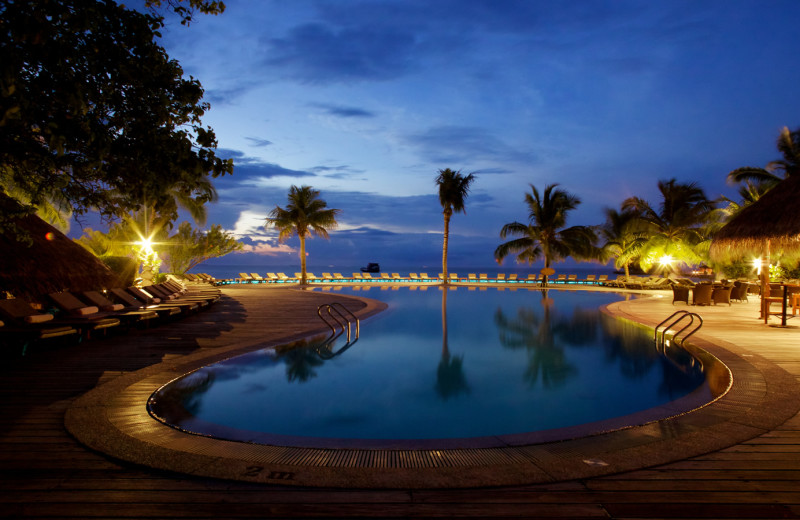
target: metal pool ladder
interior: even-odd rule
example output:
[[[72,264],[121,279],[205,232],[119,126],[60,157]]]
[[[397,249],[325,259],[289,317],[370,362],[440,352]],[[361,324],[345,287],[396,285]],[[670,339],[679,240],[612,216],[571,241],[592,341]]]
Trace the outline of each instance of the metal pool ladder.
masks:
[[[690,312],[686,310],[678,310],[660,323],[655,328],[655,332],[654,339],[657,349],[664,349],[666,344],[666,334],[671,328],[676,327],[687,318],[690,320],[672,335],[672,343],[682,347],[685,341],[702,327],[703,321],[701,317],[696,313]],[[684,337],[680,338],[681,334],[694,326]],[[664,327],[659,338],[659,327]],[[700,323],[694,324],[696,318]]]
[[[323,304],[319,306],[317,311],[318,315],[322,320],[331,330],[331,334],[322,343],[318,352],[321,356],[323,353],[319,351],[324,347],[327,351],[324,357],[332,357],[339,354],[348,348],[359,339],[360,333],[360,321],[353,313],[342,304],[338,302],[327,304]],[[347,343],[335,353],[331,351],[331,346],[335,340],[346,332]],[[353,322],[355,326],[353,331]]]

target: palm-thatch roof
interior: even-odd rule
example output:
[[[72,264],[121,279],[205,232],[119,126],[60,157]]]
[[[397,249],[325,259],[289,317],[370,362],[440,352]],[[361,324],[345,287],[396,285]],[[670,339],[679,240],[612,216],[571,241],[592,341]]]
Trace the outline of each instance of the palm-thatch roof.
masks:
[[[21,241],[17,239],[17,234],[10,231],[0,232],[0,291],[6,291],[17,298],[41,302],[44,295],[62,290],[75,291],[95,290],[116,286],[118,282],[115,274],[92,254],[59,231],[33,214],[13,219],[13,223],[18,228],[27,232],[30,241]],[[16,203],[12,200],[0,193],[3,208]]]
[[[719,231],[714,236],[710,252],[713,259],[720,261],[727,261],[740,258],[749,254],[759,256],[766,252],[768,242],[771,256],[792,259],[800,258],[800,212],[798,208],[800,200],[800,175],[783,180],[754,203],[746,207]]]

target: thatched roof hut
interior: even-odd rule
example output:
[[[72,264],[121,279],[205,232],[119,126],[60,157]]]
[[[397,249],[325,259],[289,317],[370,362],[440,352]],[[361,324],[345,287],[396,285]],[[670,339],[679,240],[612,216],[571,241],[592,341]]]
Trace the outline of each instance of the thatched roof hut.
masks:
[[[756,202],[745,208],[728,223],[714,236],[710,252],[713,259],[720,261],[728,261],[751,255],[758,257],[764,255],[786,259],[800,259],[800,194],[800,176],[786,179],[766,193]]]
[[[0,234],[0,291],[6,291],[17,298],[41,302],[44,295],[62,290],[75,291],[94,290],[117,286],[117,276],[92,254],[59,231],[34,215],[14,219],[13,223],[28,233],[31,242],[18,241],[16,235],[9,232]],[[6,196],[0,193],[4,205],[13,204]]]

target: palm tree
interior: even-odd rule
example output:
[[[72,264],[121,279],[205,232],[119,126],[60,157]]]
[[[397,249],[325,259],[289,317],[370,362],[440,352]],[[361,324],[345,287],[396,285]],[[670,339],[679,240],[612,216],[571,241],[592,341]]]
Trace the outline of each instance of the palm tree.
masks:
[[[600,238],[604,240],[602,248],[605,258],[615,258],[615,268],[624,268],[626,279],[630,276],[629,266],[639,259],[643,247],[647,240],[646,234],[636,212],[631,210],[618,211],[610,208],[605,209],[606,221],[599,229]]]
[[[463,370],[463,356],[454,356],[449,352],[447,321],[447,296],[448,290],[443,287],[442,294],[442,319],[443,345],[441,358],[437,370],[437,378],[435,387],[436,391],[444,401],[463,393],[469,393],[470,389]]]
[[[440,203],[443,208],[444,222],[443,247],[443,255],[442,260],[444,279],[443,283],[447,284],[449,277],[447,267],[447,261],[449,234],[449,224],[453,213],[465,213],[465,200],[469,192],[470,186],[475,179],[474,172],[465,176],[461,174],[460,170],[456,172],[448,168],[438,171],[438,175],[435,181],[439,189],[439,199]]]
[[[775,145],[782,155],[783,159],[772,161],[763,168],[747,166],[731,171],[727,177],[728,182],[735,183],[751,180],[756,184],[764,184],[767,189],[773,187],[785,178],[800,174],[800,129],[790,132],[788,127],[783,127]],[[782,172],[782,176],[777,174]]]
[[[594,246],[596,235],[592,228],[585,226],[573,226],[565,229],[568,213],[576,208],[581,202],[577,197],[557,188],[559,184],[547,185],[541,196],[534,186],[530,185],[532,192],[525,195],[525,201],[529,209],[528,223],[512,222],[503,226],[500,233],[500,238],[519,237],[499,245],[494,252],[495,259],[500,263],[510,254],[516,254],[516,261],[520,263],[525,262],[530,264],[543,256],[546,269],[555,261],[559,261],[569,256],[580,260],[597,258],[599,252]],[[543,283],[547,285],[547,275],[545,274]]]
[[[667,181],[659,181],[658,186],[662,199],[658,210],[654,209],[649,202],[637,197],[627,198],[622,205],[623,211],[633,211],[639,214],[639,218],[647,227],[647,241],[642,247],[640,263],[644,269],[650,268],[659,258],[668,257],[679,262],[690,264],[696,264],[706,260],[700,250],[700,245],[708,240],[705,227],[714,208],[714,202],[708,199],[701,188],[695,183],[679,183],[674,179]]]
[[[327,208],[327,203],[319,197],[320,192],[308,186],[297,187],[293,185],[289,191],[287,208],[276,206],[269,214],[266,220],[267,227],[271,226],[279,230],[279,241],[283,242],[296,234],[300,240],[301,284],[306,284],[306,263],[305,240],[313,235],[326,239],[330,238],[328,231],[336,228],[338,224],[335,218],[341,210]]]

